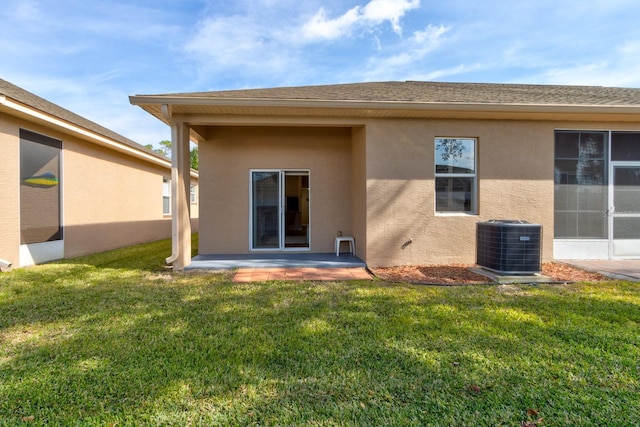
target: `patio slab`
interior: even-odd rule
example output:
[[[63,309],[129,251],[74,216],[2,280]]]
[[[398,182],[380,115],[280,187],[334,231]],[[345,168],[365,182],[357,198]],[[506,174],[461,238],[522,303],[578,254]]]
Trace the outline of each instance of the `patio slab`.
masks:
[[[209,269],[263,268],[317,268],[321,269],[332,268],[365,268],[366,264],[357,257],[349,254],[342,254],[336,257],[335,253],[288,253],[255,254],[223,254],[219,255],[209,254],[198,255],[192,259],[191,264],[184,269],[186,270]]]
[[[636,282],[640,282],[640,259],[638,260],[557,260],[560,262],[578,267],[590,271],[596,272],[605,276],[615,279],[632,281]]]

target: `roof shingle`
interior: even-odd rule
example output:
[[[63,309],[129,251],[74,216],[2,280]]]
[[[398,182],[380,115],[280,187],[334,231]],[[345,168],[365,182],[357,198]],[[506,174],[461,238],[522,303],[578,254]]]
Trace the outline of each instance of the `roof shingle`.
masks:
[[[170,98],[177,97],[184,98],[203,99],[288,100],[329,101],[397,102],[410,103],[445,103],[523,105],[543,105],[640,106],[640,89],[594,86],[523,85],[517,84],[460,83],[406,81],[378,82],[328,85],[233,90],[150,95]]]

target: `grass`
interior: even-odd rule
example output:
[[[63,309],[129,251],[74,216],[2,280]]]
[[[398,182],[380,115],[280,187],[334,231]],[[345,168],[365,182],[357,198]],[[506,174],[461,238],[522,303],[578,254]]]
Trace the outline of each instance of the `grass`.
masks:
[[[162,270],[162,257],[170,252],[170,242],[162,241],[91,256],[0,274],[0,425],[389,425],[550,426],[565,425],[624,426],[640,424],[640,285],[627,282],[585,283],[572,285],[435,287],[369,282],[277,282],[232,284],[230,273],[173,273]]]

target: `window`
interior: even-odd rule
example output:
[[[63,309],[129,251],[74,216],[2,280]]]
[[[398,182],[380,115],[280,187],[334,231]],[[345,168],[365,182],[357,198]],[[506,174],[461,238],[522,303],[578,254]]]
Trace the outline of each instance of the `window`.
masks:
[[[611,139],[611,161],[640,161],[640,133],[636,132],[612,132]]]
[[[607,212],[608,191],[607,162],[608,132],[580,131],[557,131],[555,135],[555,167],[554,178],[555,188],[554,193],[555,238],[562,239],[608,239]]]
[[[196,204],[197,202],[197,186],[195,185],[190,185],[190,200],[191,204]]]
[[[435,211],[442,213],[462,213],[473,214],[477,212],[476,153],[477,140],[473,138],[435,138],[435,178],[436,192]]]
[[[163,201],[163,215],[171,215],[171,181],[169,178],[163,177],[163,185],[162,189]]]
[[[63,233],[61,211],[61,160],[62,142],[58,140],[20,128],[20,221],[21,241],[23,245],[63,240]]]

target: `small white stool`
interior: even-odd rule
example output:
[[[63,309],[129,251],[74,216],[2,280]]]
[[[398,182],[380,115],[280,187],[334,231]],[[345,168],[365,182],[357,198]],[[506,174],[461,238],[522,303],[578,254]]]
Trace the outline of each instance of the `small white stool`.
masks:
[[[336,256],[340,256],[340,246],[341,242],[348,242],[351,254],[352,255],[356,254],[355,253],[355,241],[354,237],[350,236],[338,236],[335,240],[335,244]]]

